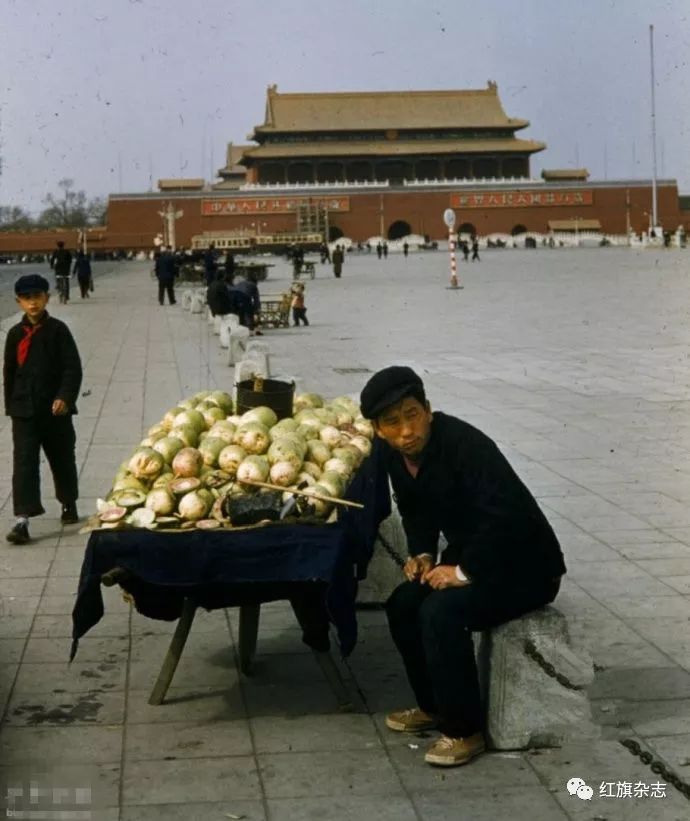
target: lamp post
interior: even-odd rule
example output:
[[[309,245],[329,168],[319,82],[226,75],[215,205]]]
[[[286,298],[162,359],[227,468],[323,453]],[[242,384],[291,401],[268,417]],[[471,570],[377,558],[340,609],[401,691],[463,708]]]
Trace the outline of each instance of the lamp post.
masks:
[[[157,213],[162,217],[164,230],[164,241],[166,245],[170,245],[173,249],[176,247],[175,230],[175,221],[183,216],[184,212],[181,210],[176,210],[172,202],[168,202],[163,211]]]
[[[458,282],[456,267],[456,257],[455,253],[456,243],[456,235],[454,231],[455,221],[455,213],[452,208],[447,208],[443,214],[443,220],[448,229],[449,233],[450,272],[450,289],[459,289],[463,287]]]

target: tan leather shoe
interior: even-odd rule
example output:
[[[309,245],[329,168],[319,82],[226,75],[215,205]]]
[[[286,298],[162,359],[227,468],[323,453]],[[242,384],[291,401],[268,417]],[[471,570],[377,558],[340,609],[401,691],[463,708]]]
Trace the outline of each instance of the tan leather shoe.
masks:
[[[437,722],[434,718],[418,708],[413,708],[390,713],[386,717],[385,722],[387,727],[393,731],[413,733],[435,728]]]
[[[454,738],[443,735],[431,745],[425,755],[425,762],[439,766],[457,766],[466,764],[485,751],[486,747],[484,738],[482,733],[477,733],[466,738]]]

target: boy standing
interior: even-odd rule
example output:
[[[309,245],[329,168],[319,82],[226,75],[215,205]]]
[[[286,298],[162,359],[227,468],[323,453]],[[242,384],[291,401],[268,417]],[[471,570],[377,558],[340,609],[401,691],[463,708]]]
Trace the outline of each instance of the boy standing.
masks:
[[[43,276],[33,274],[20,277],[15,284],[16,301],[24,313],[21,322],[10,329],[6,340],[4,358],[4,394],[6,415],[12,417],[13,457],[13,504],[17,522],[7,536],[7,540],[18,545],[29,542],[28,519],[45,512],[41,502],[39,466],[40,448],[44,451],[54,479],[56,495],[62,506],[61,520],[65,525],[79,521],[76,505],[78,484],[75,454],[75,434],[71,416],[77,412],[76,401],[82,381],[81,360],[72,334],[63,322],[48,315],[46,308],[49,298],[49,283]]]
[[[294,325],[297,328],[300,324],[301,320],[305,326],[309,326],[309,322],[306,316],[306,309],[304,295],[304,284],[300,282],[294,282],[291,287],[292,298],[291,303]]]

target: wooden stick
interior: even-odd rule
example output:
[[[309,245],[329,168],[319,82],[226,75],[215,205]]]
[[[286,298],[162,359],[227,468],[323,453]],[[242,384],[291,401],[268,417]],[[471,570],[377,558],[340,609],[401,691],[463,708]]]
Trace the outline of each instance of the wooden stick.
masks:
[[[290,492],[299,495],[335,504],[361,509],[365,507],[363,504],[322,494],[314,493],[308,493],[293,487],[285,487],[270,483],[256,480],[248,480],[237,481],[242,484],[259,487],[286,492]]]

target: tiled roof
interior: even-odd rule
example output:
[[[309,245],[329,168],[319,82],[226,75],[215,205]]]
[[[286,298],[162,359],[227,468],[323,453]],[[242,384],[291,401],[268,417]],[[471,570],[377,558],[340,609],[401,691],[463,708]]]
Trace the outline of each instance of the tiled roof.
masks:
[[[589,173],[587,169],[583,168],[581,169],[546,169],[542,170],[541,175],[544,180],[587,180],[589,177]]]
[[[470,128],[525,128],[529,121],[507,117],[500,101],[495,83],[490,83],[486,89],[472,90],[317,93],[278,93],[276,86],[269,86],[267,93],[265,123],[255,128],[255,133],[324,131],[343,130]]]
[[[546,144],[536,141],[506,138],[490,140],[483,139],[449,140],[406,140],[309,142],[264,144],[247,150],[244,156],[250,161],[260,159],[285,159],[319,157],[347,158],[366,157],[398,157],[424,155],[494,153],[534,153],[544,149]]]
[[[202,190],[205,184],[205,180],[201,178],[171,178],[167,179],[158,179],[158,187],[160,191],[173,190]]]

